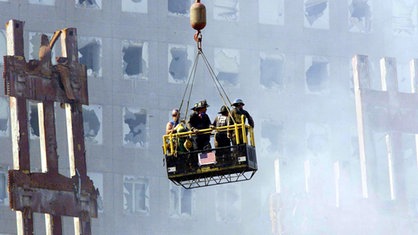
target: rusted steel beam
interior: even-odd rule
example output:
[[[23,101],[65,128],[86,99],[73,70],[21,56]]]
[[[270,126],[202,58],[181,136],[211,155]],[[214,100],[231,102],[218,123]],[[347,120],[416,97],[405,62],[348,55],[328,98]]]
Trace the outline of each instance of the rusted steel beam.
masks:
[[[23,221],[18,227],[19,234],[33,234],[33,212],[46,213],[47,229],[48,234],[62,234],[62,225],[61,216],[70,216],[75,217],[75,234],[91,235],[91,217],[97,217],[97,200],[98,192],[93,183],[87,175],[82,112],[82,104],[88,104],[87,72],[85,66],[78,63],[77,31],[73,28],[56,31],[50,42],[46,35],[42,35],[39,53],[39,60],[26,61],[23,54],[23,21],[10,21],[7,26],[8,38],[8,56],[4,57],[4,68],[5,93],[10,96],[11,105],[15,168],[9,171],[9,189],[10,207],[17,211],[18,218]],[[42,173],[30,172],[26,99],[41,101],[38,105],[42,164]],[[54,107],[55,102],[64,103],[66,107],[71,179],[59,174]],[[57,58],[57,65],[51,65],[51,49],[59,37],[61,37],[62,57]]]
[[[51,173],[55,174],[59,174],[58,169],[57,141],[56,140],[55,117],[54,106],[54,102],[50,101],[45,101],[42,103],[38,104],[39,127],[40,135],[41,153],[42,171]]]
[[[91,180],[86,181],[83,185],[77,175],[70,178],[61,175],[48,172],[44,173],[31,173],[27,174],[17,170],[10,170],[9,177],[11,202],[10,206],[15,210],[23,211],[26,208],[39,213],[45,213],[53,215],[62,215],[76,217],[82,216],[85,212],[92,217],[97,217],[97,205],[94,203],[97,196],[97,192]]]
[[[67,128],[67,136],[69,149],[70,165],[70,172],[72,176],[79,176],[79,178],[81,185],[87,185],[90,180],[87,176],[87,170],[84,139],[84,131],[82,111],[82,107],[80,103],[67,103],[65,107],[66,108]],[[77,33],[76,29],[70,28],[63,31],[61,37],[61,45],[63,57],[67,58],[67,65],[72,69],[69,71],[76,71],[79,69],[78,56]],[[97,214],[89,215],[88,211],[83,211],[79,217],[75,219],[75,232],[78,234],[91,234],[91,224],[90,217],[97,217]],[[86,200],[86,202],[91,201],[95,202],[92,209],[97,213],[97,200]],[[81,188],[81,194],[88,192],[91,196],[92,194],[91,190]],[[80,94],[87,96],[87,90],[81,89]],[[76,76],[76,74],[70,74],[70,78]],[[94,197],[97,198],[97,193]],[[82,68],[86,71],[85,67]],[[71,79],[73,82],[75,79]]]
[[[26,103],[26,98],[11,96],[10,99],[11,125],[12,131],[11,131],[13,154],[13,160],[14,164],[13,168],[25,172],[30,172],[30,166],[29,143]],[[24,26],[24,22],[16,20],[11,20],[6,23],[7,43],[7,56],[15,56],[18,58],[24,58],[23,30]],[[17,226],[18,234],[30,235],[33,234],[34,229],[33,224],[33,211],[28,208],[24,208],[21,210],[16,212]],[[5,90],[5,94],[9,94],[10,90],[11,90],[9,78],[4,73]],[[10,203],[15,199],[9,197]]]
[[[24,57],[6,56],[4,59],[4,74],[6,83],[5,86],[7,87],[6,94],[15,97],[41,101],[46,100],[64,103],[71,103],[75,102],[87,105],[88,103],[87,88],[87,76],[85,66],[80,64],[75,64],[67,63],[62,57],[58,60],[63,62],[53,66],[51,77],[46,77],[39,69],[39,64],[34,61],[26,62]],[[61,87],[68,88],[66,89],[61,89]]]

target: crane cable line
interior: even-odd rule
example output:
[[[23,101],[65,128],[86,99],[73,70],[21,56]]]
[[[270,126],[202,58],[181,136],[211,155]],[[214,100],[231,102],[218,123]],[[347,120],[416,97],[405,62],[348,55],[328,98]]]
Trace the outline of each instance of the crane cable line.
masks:
[[[190,100],[195,80],[198,62],[199,62],[199,57],[202,57],[205,65],[209,72],[211,78],[218,93],[221,98],[223,104],[227,107],[231,106],[231,102],[226,92],[218,78],[215,73],[206,56],[203,51],[201,46],[202,38],[200,31],[198,31],[195,36],[195,39],[197,43],[197,52],[187,82],[185,90],[183,94],[179,109],[181,112],[187,94],[187,100],[185,113],[184,120],[186,119],[190,105]],[[235,123],[234,119],[231,120]],[[228,110],[229,114],[230,112],[229,108]]]

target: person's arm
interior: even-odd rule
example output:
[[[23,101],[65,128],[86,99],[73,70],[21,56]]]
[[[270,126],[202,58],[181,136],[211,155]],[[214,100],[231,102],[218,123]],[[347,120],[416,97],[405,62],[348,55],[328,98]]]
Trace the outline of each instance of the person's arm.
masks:
[[[168,122],[166,126],[166,134],[171,134],[173,131],[173,124],[170,122]]]
[[[254,121],[250,114],[246,111],[245,110],[245,115],[248,120],[249,125],[254,128]]]
[[[197,130],[195,127],[195,119],[196,115],[194,114],[192,114],[189,119],[187,123],[187,125],[188,129],[194,132],[198,131]]]

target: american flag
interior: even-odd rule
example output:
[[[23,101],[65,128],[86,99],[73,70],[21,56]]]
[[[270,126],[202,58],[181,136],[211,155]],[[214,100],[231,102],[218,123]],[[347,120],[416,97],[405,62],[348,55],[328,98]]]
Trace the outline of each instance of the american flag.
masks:
[[[214,152],[209,152],[205,153],[200,153],[199,156],[199,165],[202,166],[202,165],[215,164],[216,162],[216,157]]]

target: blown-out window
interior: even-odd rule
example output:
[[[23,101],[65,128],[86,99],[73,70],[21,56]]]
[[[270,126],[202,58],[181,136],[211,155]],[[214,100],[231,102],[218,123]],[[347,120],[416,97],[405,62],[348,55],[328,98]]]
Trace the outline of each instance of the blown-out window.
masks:
[[[192,65],[193,57],[193,47],[189,46],[177,45],[169,45],[168,52],[168,60],[169,82],[176,83],[181,83],[186,82]]]
[[[121,9],[123,12],[144,13],[147,13],[148,11],[148,0],[122,0],[122,4]]]
[[[125,79],[148,79],[148,43],[134,42],[126,40],[122,42],[122,65],[123,75]]]
[[[7,46],[6,35],[4,30],[0,30],[0,55],[6,55],[7,53]],[[5,63],[3,62],[3,58],[0,59],[0,64],[1,64]]]
[[[411,35],[416,34],[417,20],[417,15],[418,5],[417,1],[394,0],[392,2],[392,26],[394,34],[402,34]]]
[[[191,6],[191,1],[189,0],[168,0],[168,9],[169,13],[176,15],[185,15],[189,14],[190,4]]]
[[[372,17],[371,4],[369,0],[351,0],[351,2],[349,5],[349,30],[352,32],[361,32],[366,33],[371,31],[371,19]]]
[[[83,121],[84,133],[84,137],[87,142],[98,144],[102,144],[102,123],[103,119],[102,110],[102,106],[98,105],[94,105],[84,106],[83,104]]]
[[[6,98],[2,97],[0,97],[0,137],[7,137],[9,134],[9,115],[9,108],[8,101]]]
[[[29,32],[29,59],[34,59],[38,60],[39,58],[39,49],[41,45],[41,38],[42,34],[44,34],[48,36],[48,37],[50,41],[53,35],[52,33]],[[52,64],[56,64],[56,57],[61,57],[61,44],[59,40],[54,44],[54,46],[51,51],[51,62]]]
[[[102,75],[101,61],[102,53],[102,43],[101,39],[97,38],[90,38],[80,37],[79,40],[78,44],[79,48],[79,63],[86,65],[87,69],[87,74],[90,78],[90,76],[95,77],[101,77]]]
[[[312,56],[308,56],[305,61],[306,71],[305,70],[306,85],[309,93],[319,93],[323,92],[327,90],[328,81],[329,77],[329,63],[327,59],[323,57]]]
[[[273,56],[271,56],[261,55],[260,60],[260,83],[263,87],[268,88],[281,88],[283,87],[284,77],[284,65],[285,59],[283,55]]]
[[[181,187],[174,186],[173,184],[170,184],[170,216],[175,217],[191,216],[192,210],[192,190],[188,190]]]
[[[124,132],[123,141],[124,145],[132,146],[137,147],[146,147],[147,143],[147,115],[146,110],[142,109],[136,109],[124,107],[123,112],[123,134]]]
[[[101,9],[102,5],[102,0],[75,0],[75,6],[79,8],[92,8]]]
[[[235,86],[239,84],[239,67],[240,55],[238,50],[230,49],[215,49],[215,63],[214,67],[217,72],[217,77],[222,83],[230,85]]]
[[[266,120],[262,122],[261,129],[261,137],[266,141],[262,141],[265,146],[262,147],[266,148],[269,152],[274,151],[278,151],[283,150],[283,140],[282,136],[283,132],[283,128],[282,124],[276,121]]]
[[[145,178],[129,176],[124,176],[123,185],[123,208],[126,213],[135,213],[148,214],[150,210],[150,203],[149,201],[150,197],[149,184],[149,180]]]
[[[304,3],[305,26],[305,27],[312,28],[328,29],[329,27],[329,4],[328,0],[305,0]]]
[[[8,196],[7,193],[7,175],[5,171],[0,170],[0,206],[6,204]]]
[[[97,200],[98,211],[102,213],[103,211],[104,213],[104,197],[103,178],[103,174],[101,173],[93,173],[89,172],[88,175],[90,179],[94,182],[94,186],[98,189],[99,193]]]
[[[214,0],[214,10],[213,8],[214,15],[214,19],[218,20],[233,21],[238,21],[239,19],[239,1],[237,0]]]

